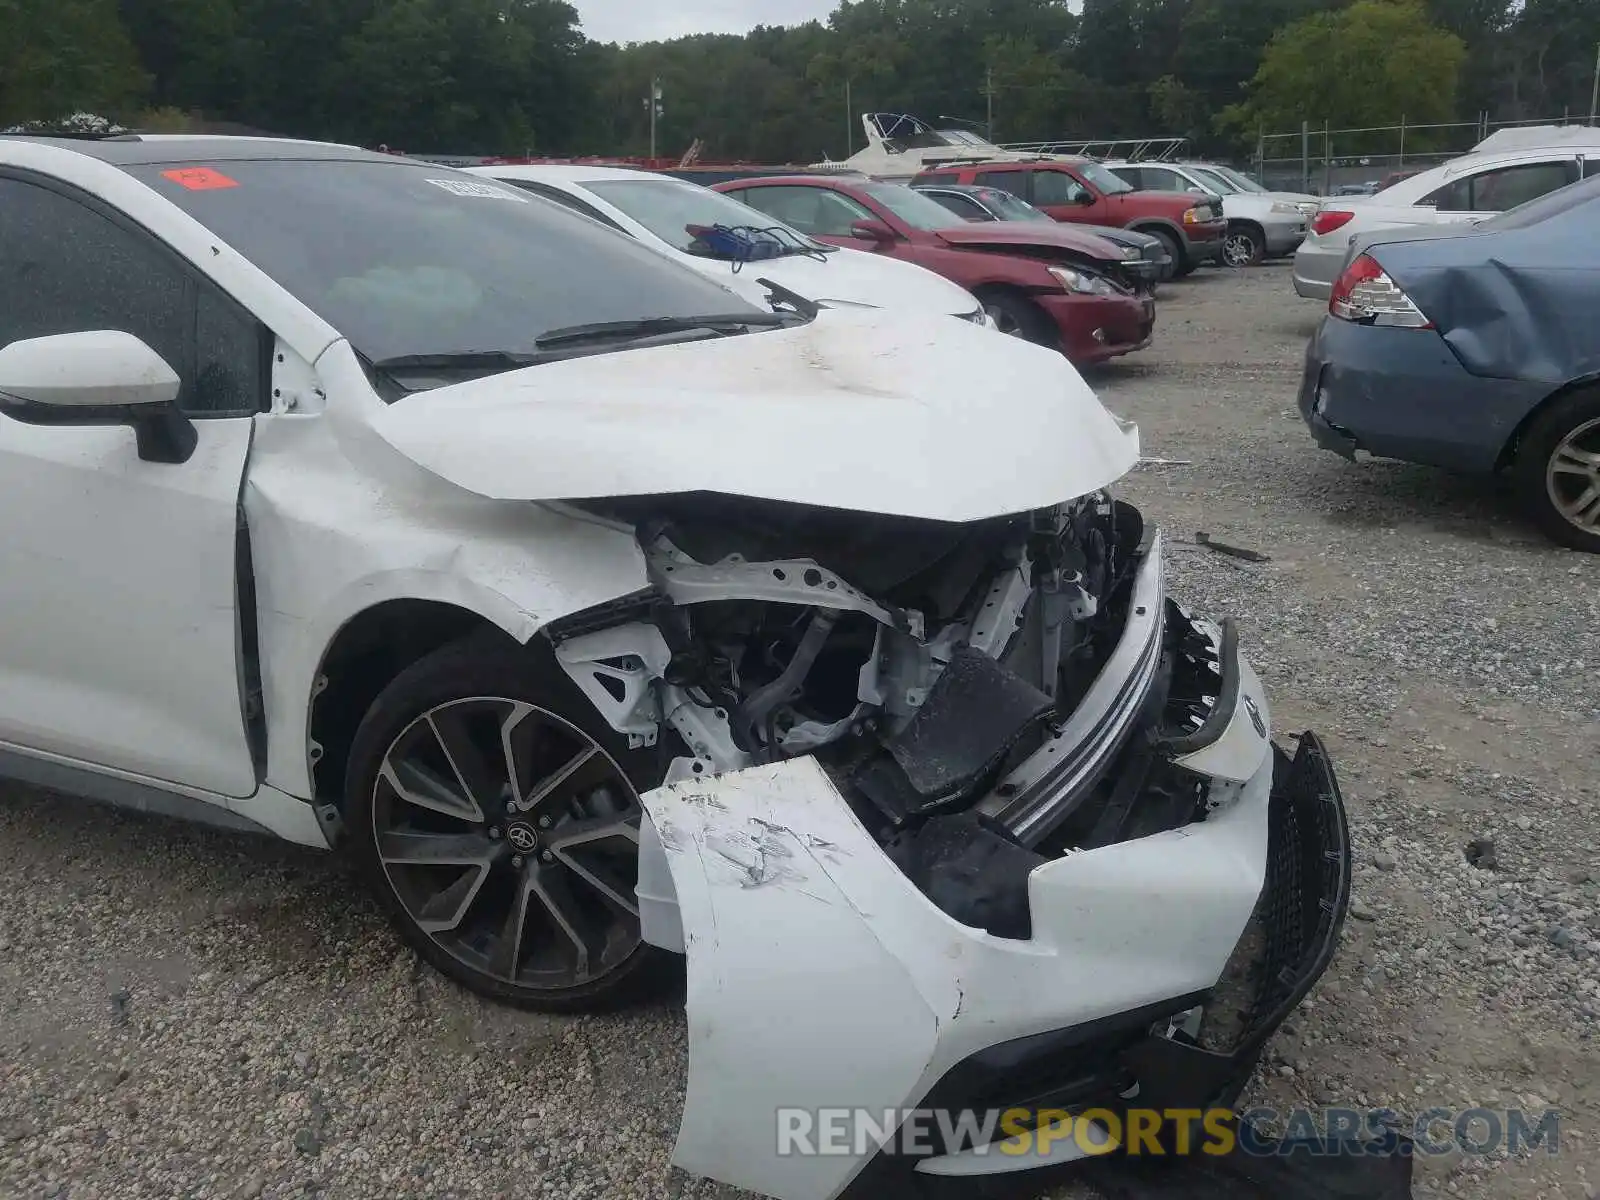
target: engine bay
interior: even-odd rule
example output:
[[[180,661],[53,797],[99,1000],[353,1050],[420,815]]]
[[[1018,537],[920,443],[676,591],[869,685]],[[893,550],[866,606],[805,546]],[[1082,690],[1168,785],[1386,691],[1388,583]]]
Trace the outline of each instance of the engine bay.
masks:
[[[1205,819],[1207,783],[1158,752],[1197,730],[1222,690],[1219,641],[1160,594],[1159,550],[1138,510],[1102,491],[1057,507],[981,522],[953,524],[702,494],[589,502],[592,514],[631,525],[647,559],[653,587],[549,628],[558,661],[603,716],[635,748],[656,747],[670,784],[813,754],[885,851],[940,907],[964,922],[1009,937],[1028,937],[1026,875],[1051,856]]]

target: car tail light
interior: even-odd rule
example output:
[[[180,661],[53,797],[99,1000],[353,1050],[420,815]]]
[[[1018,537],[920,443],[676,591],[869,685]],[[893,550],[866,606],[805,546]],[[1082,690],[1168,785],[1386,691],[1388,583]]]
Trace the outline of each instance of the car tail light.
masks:
[[[1335,283],[1330,296],[1329,313],[1342,320],[1368,325],[1414,329],[1432,329],[1434,325],[1427,317],[1371,256],[1362,254],[1352,262]]]
[[[1318,235],[1327,235],[1343,227],[1354,219],[1355,213],[1345,210],[1326,210],[1317,213],[1312,220],[1312,230]]]

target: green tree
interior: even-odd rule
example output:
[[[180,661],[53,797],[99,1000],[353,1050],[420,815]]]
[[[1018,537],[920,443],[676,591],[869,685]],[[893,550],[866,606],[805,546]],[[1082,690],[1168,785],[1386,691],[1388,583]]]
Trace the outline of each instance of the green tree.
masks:
[[[0,0],[0,128],[28,121],[53,119],[84,110],[116,115],[127,114],[142,97],[149,83],[113,0]]]
[[[1459,37],[1432,24],[1420,0],[1358,0],[1351,7],[1307,17],[1274,35],[1244,103],[1226,109],[1219,123],[1249,137],[1260,127],[1281,132],[1308,120],[1340,127],[1373,127],[1394,124],[1403,113],[1412,124],[1447,122],[1455,117],[1455,96],[1467,49]]]

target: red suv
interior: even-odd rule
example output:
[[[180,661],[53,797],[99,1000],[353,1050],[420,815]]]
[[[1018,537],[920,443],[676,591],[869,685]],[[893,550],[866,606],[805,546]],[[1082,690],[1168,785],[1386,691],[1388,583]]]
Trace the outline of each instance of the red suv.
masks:
[[[1016,195],[1061,222],[1116,226],[1161,237],[1172,258],[1176,275],[1186,275],[1199,265],[1219,258],[1225,241],[1227,227],[1220,201],[1200,200],[1190,193],[1136,190],[1097,161],[1075,158],[1055,158],[1046,160],[945,165],[918,173],[913,184],[959,183],[998,188]]]
[[[728,181],[713,187],[819,241],[881,254],[918,265],[963,286],[977,296],[1002,332],[1059,349],[1076,364],[1094,363],[1144,348],[1152,340],[1155,300],[1139,293],[1123,266],[1124,250],[1098,237],[1044,223],[1041,228],[963,221],[936,201],[904,185],[850,177],[804,175]]]

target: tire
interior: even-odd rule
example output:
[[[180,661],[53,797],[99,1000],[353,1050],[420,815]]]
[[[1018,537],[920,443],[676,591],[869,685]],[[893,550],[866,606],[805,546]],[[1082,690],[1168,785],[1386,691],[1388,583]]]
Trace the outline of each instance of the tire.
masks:
[[[1553,541],[1577,550],[1600,554],[1600,388],[1590,387],[1557,399],[1535,418],[1522,438],[1513,469],[1518,490],[1537,524]]]
[[[1164,229],[1143,230],[1162,241],[1171,259],[1170,278],[1175,279],[1187,276],[1194,270],[1194,265],[1190,262],[1183,246],[1177,236]]]
[[[980,298],[985,310],[995,321],[1000,332],[1051,348],[1059,348],[1059,340],[1055,330],[1046,316],[1036,305],[1022,296],[1003,291],[993,291],[983,294]]]
[[[1246,225],[1236,225],[1229,228],[1225,240],[1221,259],[1222,265],[1236,269],[1257,266],[1266,258],[1265,238],[1258,230]]]
[[[606,724],[548,654],[525,648],[496,631],[452,644],[418,661],[395,678],[370,706],[353,739],[346,779],[345,824],[356,863],[404,941],[435,969],[477,994],[519,1007],[558,1012],[601,1010],[641,995],[667,956],[640,940],[636,899],[639,793],[660,783],[666,757],[657,751],[634,751]]]

